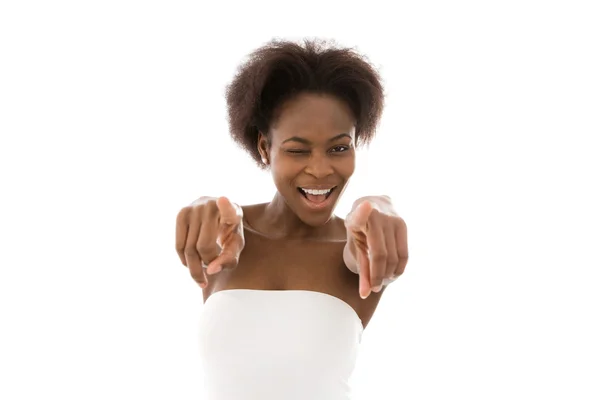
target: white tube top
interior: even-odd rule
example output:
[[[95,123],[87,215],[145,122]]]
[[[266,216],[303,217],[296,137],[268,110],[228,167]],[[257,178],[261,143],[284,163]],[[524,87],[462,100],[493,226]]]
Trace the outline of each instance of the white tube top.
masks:
[[[362,322],[352,307],[341,299],[324,293],[304,290],[274,290],[228,289],[211,294],[202,308],[199,328],[201,364],[204,375],[205,400],[350,400],[349,378],[353,372],[363,331]]]

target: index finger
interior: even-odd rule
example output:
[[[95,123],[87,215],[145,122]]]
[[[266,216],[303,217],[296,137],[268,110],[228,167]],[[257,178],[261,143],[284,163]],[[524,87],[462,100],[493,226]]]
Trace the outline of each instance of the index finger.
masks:
[[[241,223],[243,213],[241,207],[233,203],[225,197],[219,197],[216,203],[219,211],[220,217],[220,223],[224,224],[233,225]]]
[[[368,297],[371,291],[370,276],[370,270],[371,268],[368,256],[361,250],[357,250],[357,259],[359,268],[359,295],[364,299]]]

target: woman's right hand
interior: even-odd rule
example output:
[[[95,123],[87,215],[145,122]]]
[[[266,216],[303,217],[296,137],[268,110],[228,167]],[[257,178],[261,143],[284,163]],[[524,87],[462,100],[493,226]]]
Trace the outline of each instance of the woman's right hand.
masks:
[[[207,275],[215,274],[224,269],[232,269],[236,267],[245,244],[243,226],[243,215],[242,208],[238,205],[229,201],[226,197],[201,197],[190,205],[181,209],[177,216],[176,229],[176,249],[182,263],[189,268],[191,277],[204,289],[208,282]]]

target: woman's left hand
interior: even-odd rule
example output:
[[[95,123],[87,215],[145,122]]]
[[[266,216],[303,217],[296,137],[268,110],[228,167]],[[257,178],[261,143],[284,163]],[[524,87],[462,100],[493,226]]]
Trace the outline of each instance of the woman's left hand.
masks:
[[[347,250],[357,263],[359,278],[359,293],[362,298],[366,298],[371,291],[378,292],[386,285],[400,276],[404,271],[408,260],[407,227],[404,220],[395,213],[389,197],[385,196],[369,196],[357,200],[345,221],[347,232]]]

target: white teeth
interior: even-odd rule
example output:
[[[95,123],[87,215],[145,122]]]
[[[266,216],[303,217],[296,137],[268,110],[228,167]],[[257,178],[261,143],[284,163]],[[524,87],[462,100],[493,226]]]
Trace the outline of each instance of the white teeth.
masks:
[[[313,195],[325,195],[331,192],[332,189],[322,190],[317,190],[301,188],[305,193]]]

